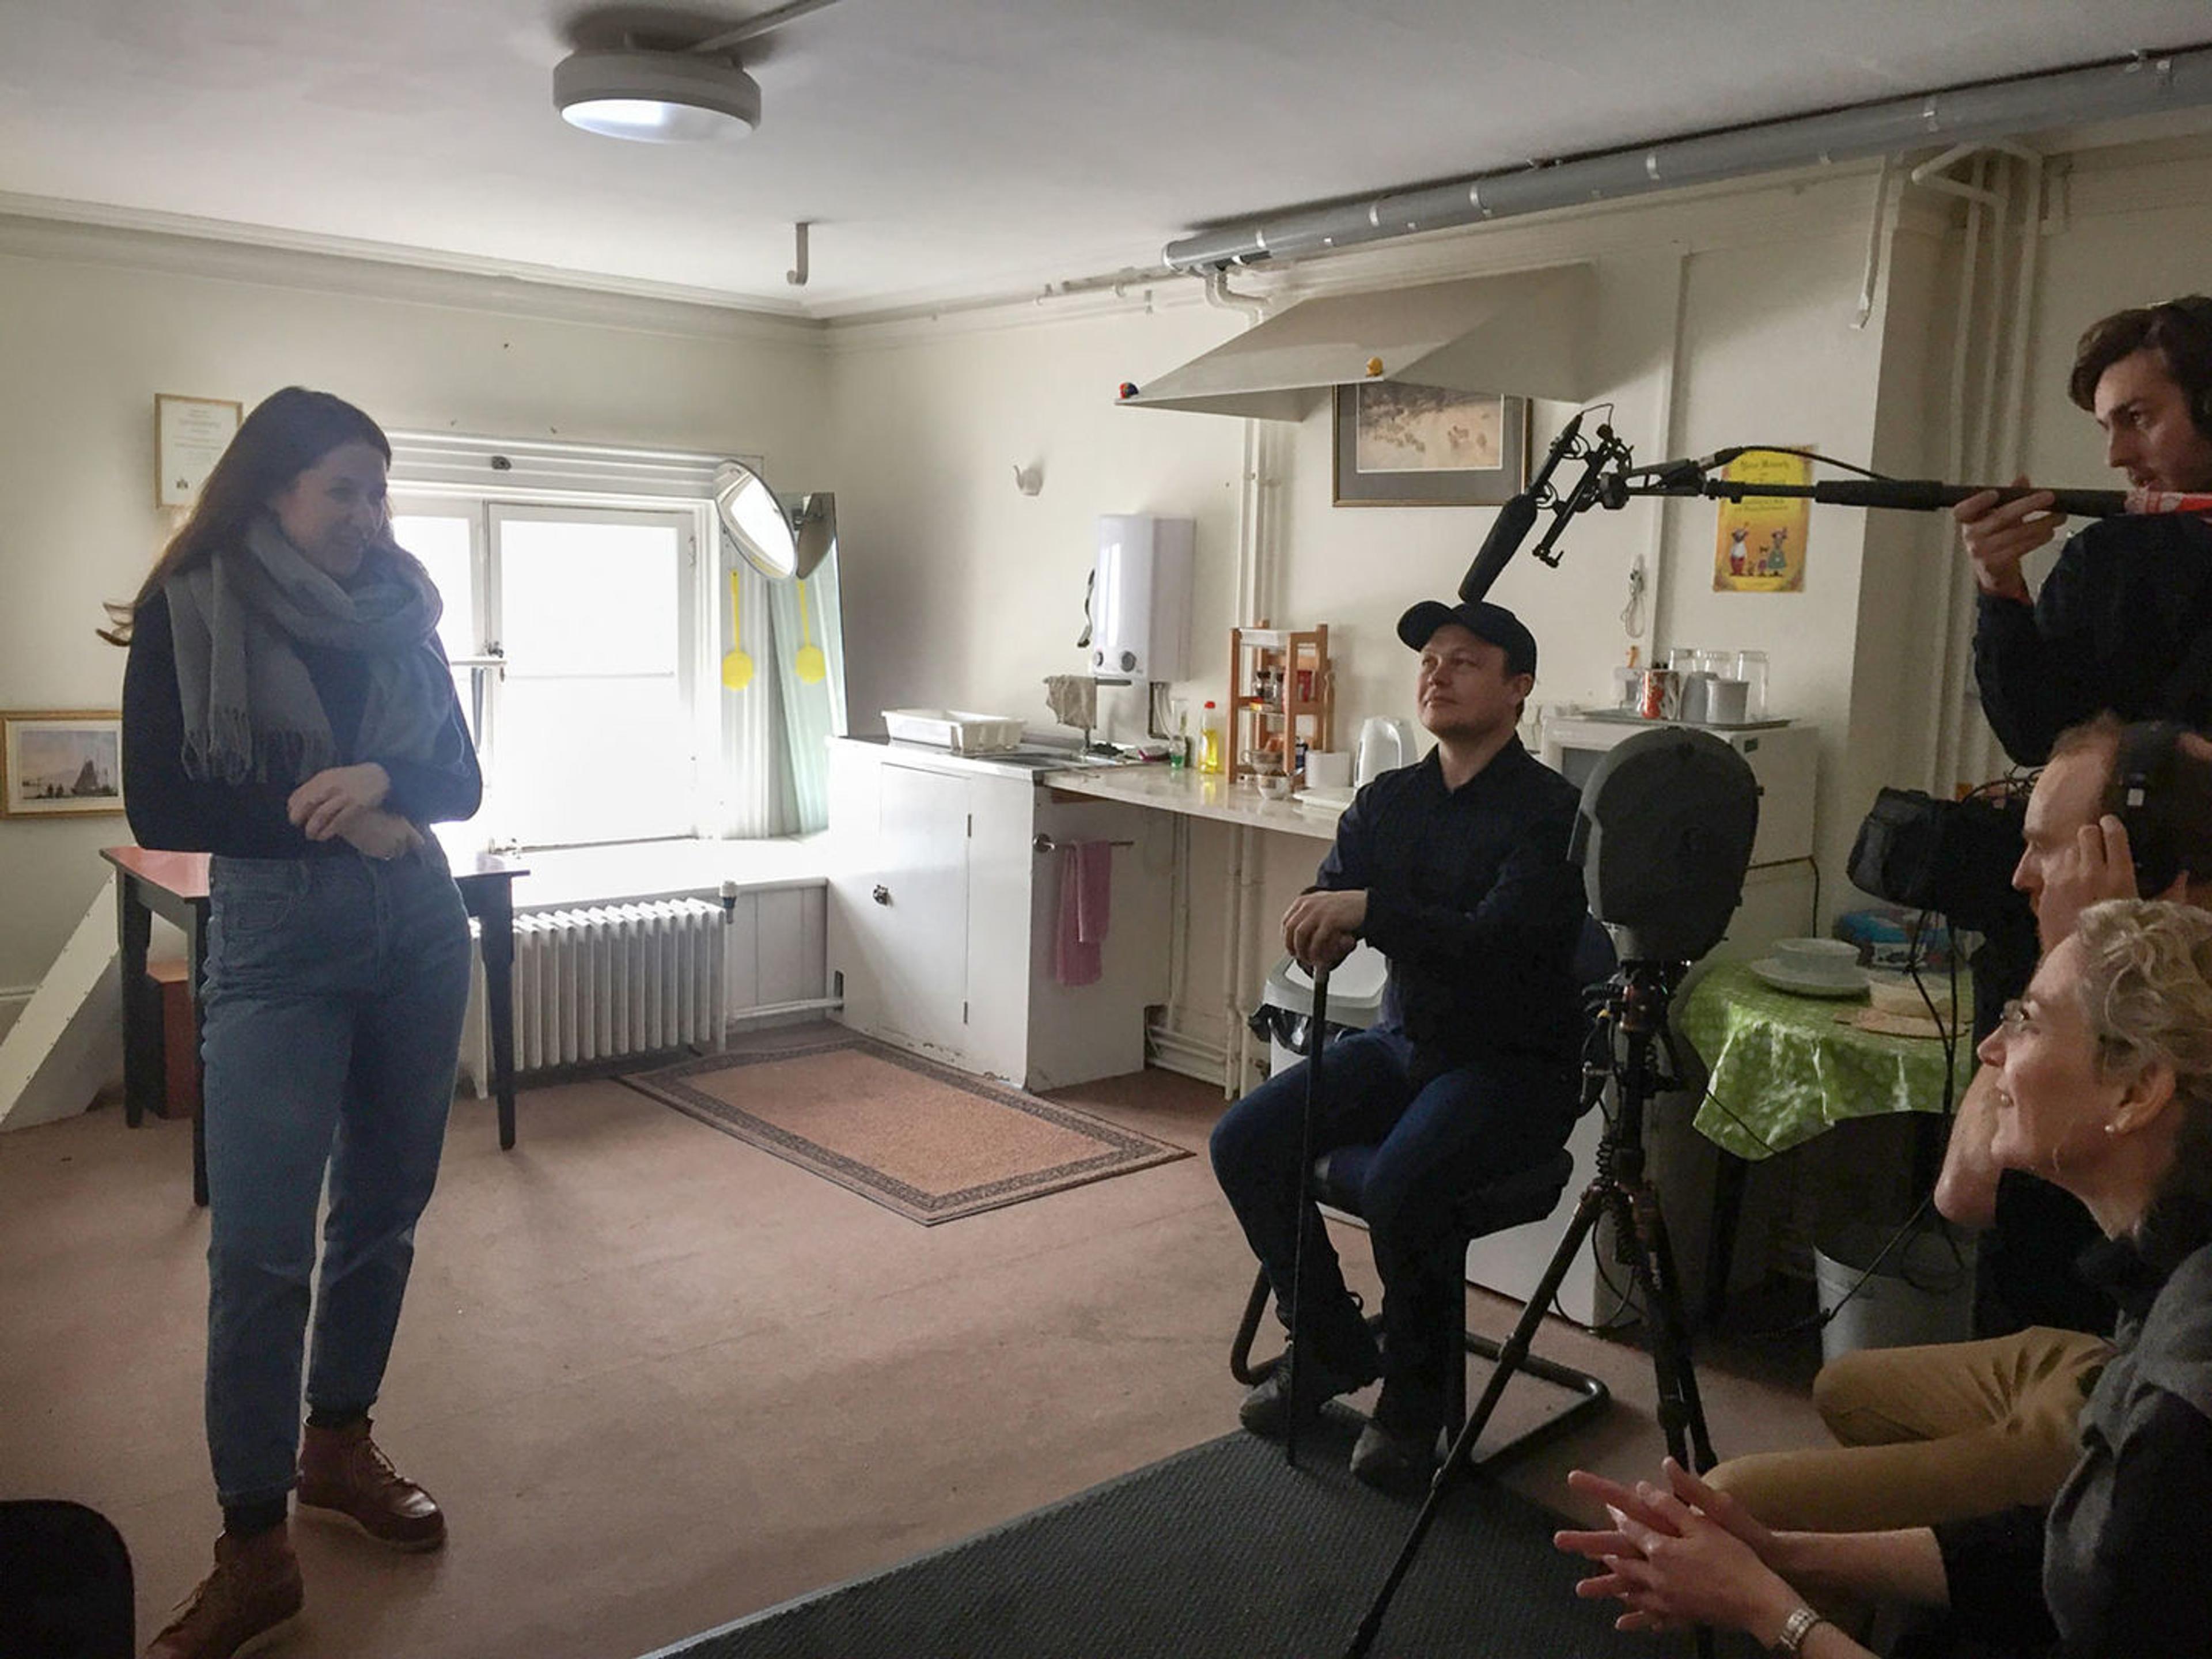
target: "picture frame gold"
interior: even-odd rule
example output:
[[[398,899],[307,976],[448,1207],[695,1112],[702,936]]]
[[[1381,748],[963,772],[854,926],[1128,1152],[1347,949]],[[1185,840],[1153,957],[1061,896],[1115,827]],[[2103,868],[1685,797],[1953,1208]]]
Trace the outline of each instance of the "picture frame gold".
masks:
[[[243,404],[240,401],[170,394],[155,394],[155,506],[161,507],[189,507],[196,499],[200,487],[235,434],[243,417]]]
[[[120,720],[118,711],[0,711],[0,817],[10,819],[114,814],[123,811]]]
[[[1527,398],[1376,380],[1337,386],[1334,390],[1333,499],[1336,506],[1498,506],[1526,487],[1530,406]]]

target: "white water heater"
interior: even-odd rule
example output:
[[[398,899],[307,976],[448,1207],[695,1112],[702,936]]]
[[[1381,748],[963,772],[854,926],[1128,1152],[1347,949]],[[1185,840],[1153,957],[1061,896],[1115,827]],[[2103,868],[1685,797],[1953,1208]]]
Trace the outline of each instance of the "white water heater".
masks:
[[[1097,555],[1091,599],[1092,672],[1098,680],[1121,682],[1170,681],[1187,677],[1195,521],[1142,515],[1102,515],[1097,521]]]

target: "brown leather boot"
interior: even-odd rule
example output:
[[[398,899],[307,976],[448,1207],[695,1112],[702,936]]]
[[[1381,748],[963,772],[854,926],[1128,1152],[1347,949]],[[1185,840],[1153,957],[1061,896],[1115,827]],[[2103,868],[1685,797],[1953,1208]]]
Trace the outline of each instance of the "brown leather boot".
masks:
[[[259,1650],[284,1635],[303,1607],[303,1585],[286,1528],[281,1525],[240,1541],[226,1532],[215,1540],[215,1568],[146,1650],[145,1659],[229,1659]]]
[[[297,1500],[302,1509],[333,1513],[351,1521],[371,1537],[393,1548],[410,1552],[434,1551],[445,1542],[445,1522],[438,1505],[421,1486],[400,1475],[370,1437],[370,1421],[365,1417],[343,1428],[305,1428],[301,1451]]]

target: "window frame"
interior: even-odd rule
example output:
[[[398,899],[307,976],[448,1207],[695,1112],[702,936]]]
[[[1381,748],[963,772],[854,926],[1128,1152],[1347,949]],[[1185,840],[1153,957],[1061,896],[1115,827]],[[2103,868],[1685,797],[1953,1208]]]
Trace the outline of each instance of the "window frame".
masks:
[[[710,499],[607,489],[512,489],[394,475],[387,495],[391,514],[460,518],[469,522],[472,614],[476,623],[472,668],[488,780],[495,776],[502,657],[499,524],[502,517],[556,522],[567,514],[604,515],[635,523],[671,523],[678,535],[677,676],[691,762],[683,822],[662,833],[623,840],[687,840],[704,835],[717,790],[713,773],[719,769],[720,705],[707,678],[717,659],[714,652],[716,617],[711,601],[719,567],[718,531]],[[558,838],[501,841],[514,850],[616,844],[609,842]]]

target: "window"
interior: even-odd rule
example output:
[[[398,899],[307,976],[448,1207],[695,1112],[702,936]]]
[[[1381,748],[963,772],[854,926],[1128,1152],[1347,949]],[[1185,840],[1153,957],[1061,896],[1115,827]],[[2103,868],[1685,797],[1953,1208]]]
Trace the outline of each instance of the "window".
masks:
[[[447,604],[440,630],[486,765],[488,829],[495,838],[530,847],[688,836],[699,828],[699,744],[693,692],[700,513],[674,504],[646,508],[420,499],[394,494],[394,537],[425,563]]]

